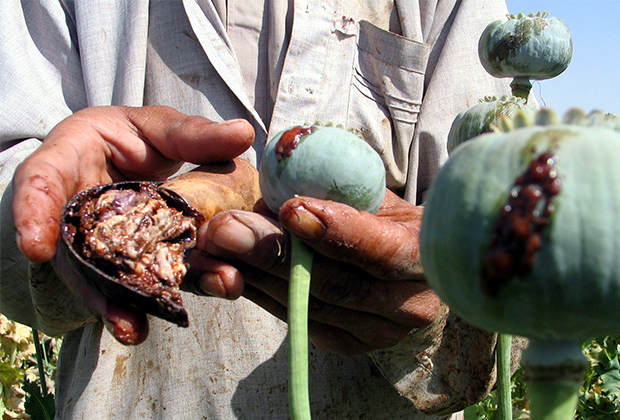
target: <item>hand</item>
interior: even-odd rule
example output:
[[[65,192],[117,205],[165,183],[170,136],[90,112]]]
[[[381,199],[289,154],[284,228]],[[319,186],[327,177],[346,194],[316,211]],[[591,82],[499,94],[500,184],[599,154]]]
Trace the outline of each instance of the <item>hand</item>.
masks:
[[[281,207],[278,217],[279,222],[264,216],[270,214],[266,208],[256,210],[261,214],[236,211],[221,212],[200,229],[197,246],[203,253],[203,259],[194,256],[196,265],[203,273],[209,264],[211,273],[203,276],[201,285],[204,291],[234,299],[241,293],[281,319],[286,319],[289,263],[287,252],[288,239],[283,229],[299,236],[316,250],[313,266],[309,318],[309,332],[315,347],[341,354],[354,355],[395,345],[414,328],[425,326],[434,321],[440,310],[440,301],[425,282],[419,259],[418,236],[423,209],[410,204],[388,191],[382,207],[376,215],[358,211],[343,204],[302,197],[291,199]]]
[[[66,262],[54,257],[59,236],[59,221],[62,208],[74,194],[97,185],[129,179],[161,180],[173,175],[185,161],[200,164],[229,160],[244,152],[252,144],[254,133],[252,126],[244,120],[233,120],[217,124],[202,117],[188,116],[168,107],[156,106],[139,108],[119,107],[93,107],[79,111],[59,123],[44,140],[40,148],[20,165],[13,179],[14,190],[13,215],[17,233],[17,243],[22,253],[33,262],[43,262],[54,258],[55,268],[61,278],[108,327],[119,340],[133,345],[145,340],[148,327],[145,314],[130,308],[124,308],[104,298],[100,293],[73,274]]]

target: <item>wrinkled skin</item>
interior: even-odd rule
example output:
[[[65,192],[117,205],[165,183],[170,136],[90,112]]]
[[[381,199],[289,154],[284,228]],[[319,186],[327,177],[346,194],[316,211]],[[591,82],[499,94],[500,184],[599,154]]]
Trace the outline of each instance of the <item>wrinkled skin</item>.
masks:
[[[314,344],[319,348],[345,355],[354,355],[395,345],[412,329],[432,322],[439,312],[440,302],[424,280],[419,260],[418,235],[423,210],[388,192],[382,207],[376,215],[360,212],[342,204],[301,197],[289,200],[275,216],[259,201],[255,212],[227,211],[217,215],[199,230],[197,249],[190,255],[191,273],[185,281],[192,281],[206,294],[231,299],[244,295],[276,316],[285,319],[288,270],[288,231],[299,235],[317,251],[311,289],[310,334]],[[123,344],[139,344],[148,336],[148,323],[145,313],[110,301],[74,274],[56,249],[59,232],[59,218],[63,205],[76,193],[95,185],[130,179],[162,180],[176,172],[184,161],[203,164],[232,159],[250,147],[254,137],[252,126],[244,119],[215,123],[201,117],[188,116],[168,107],[95,107],[82,110],[64,120],[51,131],[39,149],[20,165],[15,175],[13,211],[19,249],[33,262],[52,261],[60,278],[104,323],[109,331]]]

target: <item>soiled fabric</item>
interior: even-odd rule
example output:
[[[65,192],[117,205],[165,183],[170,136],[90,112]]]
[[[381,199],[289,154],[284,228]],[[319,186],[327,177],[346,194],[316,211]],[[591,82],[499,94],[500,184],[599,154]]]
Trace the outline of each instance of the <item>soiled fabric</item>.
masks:
[[[456,114],[485,96],[508,94],[508,81],[494,79],[485,73],[477,58],[477,40],[485,25],[507,13],[503,0],[263,0],[28,0],[0,2],[3,25],[0,37],[0,189],[3,193],[0,211],[0,312],[52,335],[65,334],[57,380],[57,419],[284,419],[288,417],[285,324],[244,298],[233,302],[183,293],[190,320],[187,330],[153,318],[148,341],[134,348],[119,345],[57,279],[49,264],[29,264],[17,250],[11,212],[12,189],[10,181],[16,166],[37,147],[52,127],[78,109],[100,105],[169,105],[185,113],[202,115],[216,121],[240,117],[248,119],[257,131],[254,146],[243,156],[256,164],[267,138],[289,126],[305,122],[332,122],[354,130],[383,155],[389,186],[414,203],[422,203],[431,180],[447,157],[446,136]],[[445,310],[444,316],[425,329],[414,331],[396,347],[353,358],[310,349],[311,402],[314,419],[430,419],[447,417],[481,397],[492,387],[494,337],[464,324]]]

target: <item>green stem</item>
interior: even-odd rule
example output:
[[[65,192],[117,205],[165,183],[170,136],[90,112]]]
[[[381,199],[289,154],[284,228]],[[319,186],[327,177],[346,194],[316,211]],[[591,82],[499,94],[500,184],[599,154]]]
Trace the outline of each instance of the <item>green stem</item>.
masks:
[[[313,250],[295,235],[291,235],[291,266],[289,290],[289,301],[288,318],[289,330],[288,334],[289,346],[289,399],[291,420],[311,420],[310,410],[308,376],[308,308]]]
[[[587,360],[583,354],[579,343],[575,341],[555,340],[542,340],[532,339],[524,354],[522,363],[529,392],[531,417],[534,420],[574,420],[579,394],[579,389],[583,381],[583,374],[587,366]]]
[[[551,420],[571,420],[575,418],[575,412],[578,401],[578,395],[579,385],[571,381],[553,381],[539,382],[535,381],[528,384],[528,390],[530,393],[530,404],[532,419]]]
[[[500,420],[512,420],[512,408],[511,385],[510,381],[511,375],[511,354],[512,336],[508,334],[498,333],[497,352],[497,366],[498,388],[498,410],[500,414]]]
[[[529,77],[515,77],[511,83],[510,86],[512,90],[512,95],[526,100],[527,101],[529,97],[530,91],[532,87]]]
[[[32,328],[33,339],[35,347],[37,362],[38,369],[40,380],[40,384],[41,392],[44,397],[48,394],[45,371],[44,366],[44,358],[43,351],[38,334],[38,330]]]
[[[473,405],[466,408],[465,407],[464,414],[464,420],[479,420],[483,417],[481,416],[483,415],[479,414],[480,409],[477,405]]]

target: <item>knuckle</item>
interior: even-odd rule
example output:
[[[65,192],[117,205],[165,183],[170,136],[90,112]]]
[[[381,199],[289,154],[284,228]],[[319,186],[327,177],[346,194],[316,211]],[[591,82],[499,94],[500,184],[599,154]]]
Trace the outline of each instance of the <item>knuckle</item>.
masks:
[[[257,245],[252,252],[243,257],[247,262],[254,266],[259,267],[267,272],[284,276],[284,272],[288,269],[288,254],[286,240],[283,234],[273,233],[258,239]]]
[[[287,322],[287,307],[281,304],[276,300],[261,290],[259,284],[246,284],[242,295],[247,299],[253,302],[277,318],[283,321]],[[266,276],[262,279],[265,280]]]
[[[369,300],[373,293],[373,289],[370,281],[359,275],[356,271],[348,272],[337,270],[325,271],[314,278],[321,278],[317,281],[316,296],[329,303],[347,306],[355,306],[362,305]]]
[[[377,265],[375,273],[379,278],[393,280],[404,280],[418,277],[421,268],[419,250],[417,243],[413,243],[409,241],[400,241],[398,245],[393,246],[384,251],[381,264]]]
[[[352,357],[364,354],[372,349],[348,332],[334,327],[330,327],[316,322],[310,322],[309,327],[310,338],[313,346],[319,350],[332,352],[339,355]]]
[[[406,337],[408,331],[399,326],[388,324],[384,322],[378,322],[375,326],[368,325],[356,332],[356,336],[368,346],[368,351],[373,350],[388,348],[395,346]]]
[[[400,313],[403,314],[403,322],[410,327],[415,328],[424,327],[431,324],[437,320],[437,317],[441,315],[443,306],[438,296],[429,288],[424,290],[415,292],[415,295],[403,303],[400,308]]]

